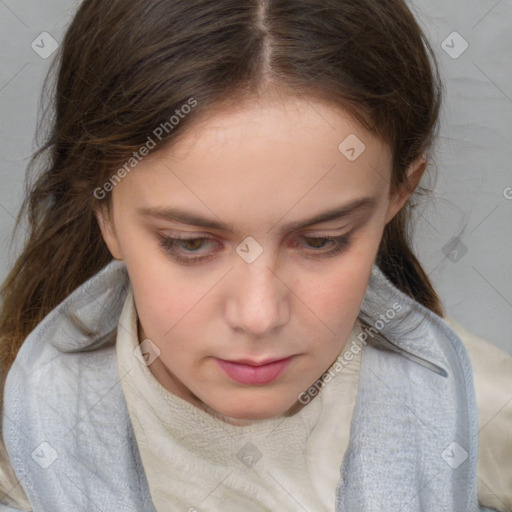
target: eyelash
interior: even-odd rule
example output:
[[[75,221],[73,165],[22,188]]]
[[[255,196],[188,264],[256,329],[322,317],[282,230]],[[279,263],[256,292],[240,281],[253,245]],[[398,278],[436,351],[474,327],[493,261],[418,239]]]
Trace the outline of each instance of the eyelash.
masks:
[[[207,242],[213,240],[208,237],[185,238],[160,236],[160,245],[166,253],[170,254],[175,259],[183,263],[197,263],[213,257],[210,255],[195,257],[182,256],[178,254],[177,246],[187,242]],[[331,237],[327,236],[317,237],[301,237],[306,240],[321,241],[331,242],[333,247],[327,251],[320,249],[312,249],[313,252],[316,252],[315,256],[320,257],[333,257],[347,250],[351,244],[351,232],[340,236]]]

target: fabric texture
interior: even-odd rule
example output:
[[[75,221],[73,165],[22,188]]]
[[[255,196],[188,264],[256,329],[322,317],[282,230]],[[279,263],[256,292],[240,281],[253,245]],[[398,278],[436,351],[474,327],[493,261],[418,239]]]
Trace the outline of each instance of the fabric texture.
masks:
[[[414,512],[444,508],[457,512],[470,512],[487,509],[478,505],[476,470],[478,447],[477,409],[470,360],[461,340],[444,321],[395,288],[375,265],[361,310],[368,324],[360,340],[362,348],[358,392],[350,428],[350,436],[336,491],[336,512],[358,512],[407,510]],[[42,321],[25,341],[8,375],[4,394],[3,435],[9,458],[35,512],[60,510],[155,511],[120,382],[130,375],[119,373],[116,349],[116,328],[129,288],[129,282],[124,262],[113,261],[74,292]]]
[[[17,507],[23,510],[30,511],[31,507],[21,484],[16,477],[2,439],[0,439],[0,512],[3,510],[2,505],[13,507]]]

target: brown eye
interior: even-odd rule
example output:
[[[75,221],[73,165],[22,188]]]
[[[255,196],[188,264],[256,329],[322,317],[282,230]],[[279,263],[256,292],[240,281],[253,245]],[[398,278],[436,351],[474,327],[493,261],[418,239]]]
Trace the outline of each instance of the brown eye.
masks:
[[[313,238],[307,238],[309,246],[315,249],[320,249],[325,248],[325,245],[324,245],[326,241],[330,241],[326,238],[322,237],[315,237]],[[310,242],[313,241],[313,243]]]
[[[211,254],[196,256],[194,254],[200,254],[199,251],[206,242],[211,242],[212,240],[207,237],[184,238],[174,237],[176,238],[166,237],[160,237],[160,246],[170,255],[177,260],[186,263],[193,263],[207,259],[211,257]]]
[[[312,249],[312,252],[318,252],[320,256],[333,256],[342,252],[350,247],[351,239],[351,234],[346,234],[338,237],[302,237],[307,241],[307,245]]]

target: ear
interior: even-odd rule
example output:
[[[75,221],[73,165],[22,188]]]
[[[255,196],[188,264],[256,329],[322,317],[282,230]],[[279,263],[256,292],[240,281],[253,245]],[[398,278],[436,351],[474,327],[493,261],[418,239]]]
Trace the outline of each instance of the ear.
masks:
[[[385,223],[390,222],[406,203],[419,184],[427,166],[427,162],[426,158],[423,154],[411,163],[407,171],[407,177],[405,182],[398,191],[391,195],[390,202],[386,216]]]
[[[99,226],[104,240],[108,248],[114,259],[119,260],[123,260],[121,248],[120,247],[113,220],[106,206],[100,204],[95,211]]]

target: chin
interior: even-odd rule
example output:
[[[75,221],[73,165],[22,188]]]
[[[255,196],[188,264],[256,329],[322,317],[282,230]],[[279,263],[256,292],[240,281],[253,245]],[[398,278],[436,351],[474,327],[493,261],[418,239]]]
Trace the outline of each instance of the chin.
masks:
[[[214,409],[217,413],[227,418],[238,420],[254,421],[274,418],[283,414],[289,410],[293,406],[295,402],[291,404],[286,403],[272,404],[269,403],[265,404],[263,398],[256,406],[252,407],[246,401],[238,406],[236,405],[228,407],[224,407],[220,406],[218,409]]]
[[[281,412],[276,412],[272,410],[263,409],[249,409],[245,406],[240,408],[228,408],[230,409],[223,408],[219,409],[215,409],[217,413],[228,418],[240,420],[259,420],[271,418],[279,415]]]
[[[251,410],[243,409],[230,412],[225,415],[235,419],[246,420],[260,420],[269,419],[280,415],[281,411],[276,412],[267,410]]]

